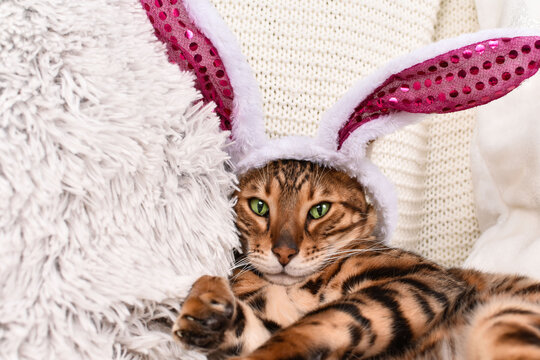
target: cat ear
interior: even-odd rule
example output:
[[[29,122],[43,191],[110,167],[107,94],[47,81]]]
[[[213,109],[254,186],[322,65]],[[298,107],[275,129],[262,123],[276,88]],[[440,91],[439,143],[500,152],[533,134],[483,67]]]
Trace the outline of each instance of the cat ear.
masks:
[[[486,31],[436,43],[409,55],[394,61],[380,71],[358,83],[332,108],[324,116],[318,139],[324,146],[339,150],[344,147],[360,156],[364,156],[366,146],[370,141],[420,119],[419,114],[444,113],[459,111],[486,104],[507,94],[537,72],[540,66],[540,36],[529,33],[522,33],[516,36],[516,30],[507,30]]]
[[[202,94],[205,102],[214,102],[216,106],[215,111],[220,119],[220,129],[231,131],[232,144],[229,151],[234,161],[253,149],[261,146],[266,140],[262,111],[261,97],[255,78],[234,37],[209,0],[141,0],[158,38],[165,43],[170,61],[179,65],[181,69],[193,72],[196,76],[196,85]]]

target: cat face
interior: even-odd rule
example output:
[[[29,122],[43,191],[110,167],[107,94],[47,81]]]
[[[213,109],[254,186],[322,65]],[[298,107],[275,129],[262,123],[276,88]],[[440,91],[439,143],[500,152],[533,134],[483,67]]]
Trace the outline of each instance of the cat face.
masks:
[[[270,281],[285,285],[293,284],[316,272],[324,265],[348,251],[347,248],[356,247],[363,241],[372,239],[371,234],[376,222],[376,215],[371,205],[367,203],[362,186],[356,181],[345,174],[336,170],[322,167],[308,161],[281,160],[270,163],[263,168],[251,170],[240,178],[239,190],[236,194],[238,201],[235,207],[237,215],[237,224],[244,252],[247,256],[249,263],[262,273]]]

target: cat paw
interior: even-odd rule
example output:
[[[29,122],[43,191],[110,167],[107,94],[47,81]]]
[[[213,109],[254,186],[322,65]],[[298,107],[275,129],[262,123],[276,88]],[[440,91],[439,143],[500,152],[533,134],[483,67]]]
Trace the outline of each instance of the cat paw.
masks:
[[[209,350],[215,349],[223,342],[225,331],[231,327],[234,310],[234,296],[231,290],[227,279],[221,277],[209,276],[203,276],[195,282],[190,292],[183,305],[180,313],[173,327],[173,337],[188,347],[194,347],[198,349]]]

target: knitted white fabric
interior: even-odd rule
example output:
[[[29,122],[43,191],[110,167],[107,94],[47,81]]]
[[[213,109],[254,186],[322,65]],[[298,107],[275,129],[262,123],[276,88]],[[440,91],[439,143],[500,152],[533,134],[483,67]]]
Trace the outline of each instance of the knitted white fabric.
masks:
[[[419,241],[415,248],[419,252],[443,264],[450,265],[461,265],[468,255],[479,234],[478,224],[476,216],[472,180],[470,154],[470,145],[476,120],[476,109],[452,114],[433,116],[425,122],[428,132],[427,154],[425,171],[421,229],[419,235]],[[457,34],[478,31],[478,23],[474,0],[442,0],[435,32],[435,40],[456,36]]]
[[[317,130],[321,116],[358,79],[367,75],[393,58],[437,40],[476,30],[474,0],[408,0],[404,1],[378,0],[361,1],[279,0],[273,1],[271,6],[264,0],[211,0],[239,40],[242,49],[254,71],[263,95],[267,131],[271,137],[296,134],[313,136]],[[377,141],[373,147],[372,158],[397,187],[400,219],[393,240],[394,245],[415,250],[445,264],[459,264],[465,257],[477,233],[471,187],[468,148],[472,131],[473,114],[469,112],[435,117]]]

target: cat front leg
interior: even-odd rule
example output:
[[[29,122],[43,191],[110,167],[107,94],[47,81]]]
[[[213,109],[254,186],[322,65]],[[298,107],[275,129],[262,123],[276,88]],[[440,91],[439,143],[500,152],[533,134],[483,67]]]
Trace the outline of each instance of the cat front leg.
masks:
[[[252,309],[241,300],[236,297],[231,289],[228,279],[214,276],[203,276],[194,283],[190,292],[183,305],[180,313],[173,327],[173,336],[175,340],[181,343],[186,347],[208,355],[208,359],[226,359],[232,356],[248,353],[262,344],[270,337],[270,333],[255,315]]]
[[[402,356],[438,323],[449,309],[468,302],[467,296],[459,287],[444,294],[437,292],[421,281],[407,278],[394,280],[360,289],[309,313],[292,325],[277,332],[263,345],[247,356],[235,360],[305,359],[321,360],[326,359],[360,359],[386,355]]]
[[[371,322],[360,314],[355,305],[344,302],[329,307],[327,306],[305,317],[289,327],[281,330],[275,334],[264,344],[248,356],[236,357],[230,360],[260,360],[281,359],[332,360],[352,358],[362,358],[360,351],[351,352],[351,349],[369,348],[371,344]]]
[[[173,337],[187,348],[193,349],[207,353],[215,350],[226,342],[225,332],[233,326],[233,320],[236,305],[235,298],[225,278],[212,276],[203,276],[194,283],[190,292],[183,305],[180,313],[173,327]]]

